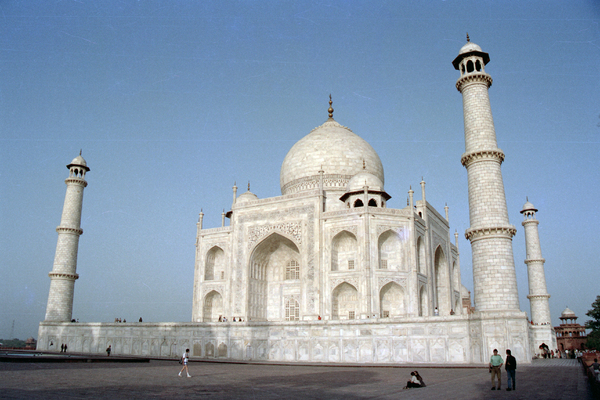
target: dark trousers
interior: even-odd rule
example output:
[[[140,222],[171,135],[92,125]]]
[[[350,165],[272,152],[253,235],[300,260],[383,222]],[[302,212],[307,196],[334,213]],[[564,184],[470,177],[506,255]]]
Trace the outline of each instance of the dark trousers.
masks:
[[[512,369],[508,369],[506,370],[507,374],[507,386],[508,388],[512,388],[514,391],[516,384],[516,370]],[[512,386],[511,384],[512,381]]]

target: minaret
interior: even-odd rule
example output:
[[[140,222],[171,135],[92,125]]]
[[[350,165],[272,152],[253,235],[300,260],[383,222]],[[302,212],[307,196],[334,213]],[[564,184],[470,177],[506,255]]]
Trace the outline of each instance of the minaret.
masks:
[[[79,278],[76,272],[79,237],[83,232],[80,227],[84,187],[88,186],[84,175],[90,170],[80,153],[67,167],[69,171],[69,176],[65,181],[67,188],[60,225],[56,229],[58,237],[53,269],[49,274],[51,281],[46,313],[44,321],[69,322],[72,317],[74,286],[75,280]]]
[[[519,310],[519,304],[512,243],[516,230],[509,222],[501,168],[505,155],[497,146],[496,136],[489,99],[488,90],[492,83],[492,78],[485,72],[484,67],[489,61],[489,55],[481,50],[479,46],[470,42],[467,34],[467,43],[460,50],[459,54],[452,62],[455,68],[460,71],[460,77],[456,83],[456,88],[462,93],[464,116],[465,144],[466,150],[461,159],[462,164],[467,168],[470,220],[470,227],[465,234],[466,238],[471,241],[473,262],[474,298],[476,311]]]
[[[537,209],[527,200],[521,212],[524,216],[524,220],[522,224],[525,230],[526,252],[526,263],[528,271],[529,295],[527,296],[530,301],[531,313],[531,321],[535,324],[541,325],[545,323],[551,324],[551,319],[549,305],[549,300],[550,296],[547,291],[544,268],[544,264],[545,260],[542,256],[538,228],[539,222],[536,218]]]

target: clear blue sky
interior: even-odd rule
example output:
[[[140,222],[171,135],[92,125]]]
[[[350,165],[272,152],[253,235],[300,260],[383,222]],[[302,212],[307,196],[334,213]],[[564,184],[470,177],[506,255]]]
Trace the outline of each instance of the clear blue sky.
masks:
[[[0,3],[0,337],[10,337],[13,319],[15,337],[37,336],[37,326],[44,316],[65,189],[66,166],[81,150],[91,169],[85,193],[73,316],[81,321],[113,321],[115,317],[148,321],[191,321],[196,224],[201,207],[205,212],[204,227],[220,227],[222,210],[230,210],[234,181],[242,191],[250,180],[251,190],[261,198],[280,195],[279,172],[284,157],[293,144],[327,119],[328,95],[333,95],[336,120],[367,140],[380,155],[385,171],[385,188],[393,197],[387,207],[404,208],[409,187],[417,188],[422,175],[427,183],[427,200],[442,213],[445,202],[450,208],[450,229],[459,231],[463,285],[473,289],[470,245],[463,233],[469,226],[466,171],[459,162],[464,149],[462,99],[454,84],[459,75],[450,64],[465,41],[466,32],[492,58],[486,69],[495,81],[489,91],[499,145],[507,156],[502,168],[511,223],[519,230],[513,240],[521,308],[529,313],[528,291],[521,209],[527,196],[537,208],[553,323],[567,305],[583,320],[599,290],[600,102],[600,4],[596,1],[390,1],[386,2],[256,1],[67,1],[45,2],[4,1]]]

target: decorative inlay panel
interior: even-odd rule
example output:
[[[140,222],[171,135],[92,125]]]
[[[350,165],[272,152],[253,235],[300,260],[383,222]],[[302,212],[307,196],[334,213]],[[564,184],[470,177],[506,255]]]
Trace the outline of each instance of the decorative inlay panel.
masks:
[[[386,231],[389,230],[397,233],[400,240],[404,241],[409,239],[408,238],[409,234],[404,226],[379,225],[376,227],[377,236],[379,236]]]
[[[343,231],[347,231],[351,233],[356,237],[358,228],[357,225],[351,225],[347,226],[339,226],[334,228],[330,231],[331,237],[332,238],[336,236],[338,234]]]
[[[348,283],[355,287],[357,290],[359,289],[357,279],[355,278],[337,278],[335,279],[331,279],[330,281],[331,289],[334,289],[339,285],[344,282]]]
[[[224,288],[222,284],[214,285],[209,284],[205,284],[203,287],[202,292],[202,300],[203,302],[206,295],[207,294],[212,291],[216,291],[217,292],[222,296],[224,295]]]
[[[405,277],[380,277],[378,281],[378,287],[380,291],[383,286],[384,286],[390,282],[394,282],[406,289],[407,282],[407,278]]]
[[[301,222],[287,222],[283,223],[269,225],[255,226],[248,228],[248,248],[251,249],[258,240],[266,236],[270,233],[274,231],[279,231],[287,234],[295,238],[297,244],[302,244],[302,235]]]

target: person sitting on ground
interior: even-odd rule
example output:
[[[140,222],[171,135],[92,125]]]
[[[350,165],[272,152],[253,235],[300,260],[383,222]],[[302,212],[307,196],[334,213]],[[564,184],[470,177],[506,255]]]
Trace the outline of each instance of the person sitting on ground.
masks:
[[[415,375],[419,382],[421,387],[426,387],[426,384],[425,384],[423,379],[418,372],[419,371],[414,371]]]
[[[413,388],[417,388],[421,387],[421,385],[417,377],[415,371],[411,372],[411,378],[408,382],[407,380],[407,384],[404,388],[404,389]]]

